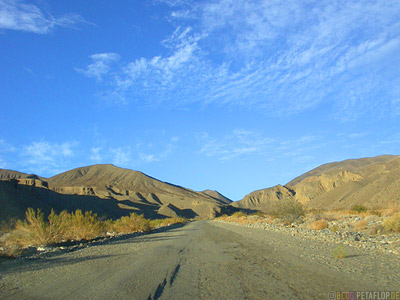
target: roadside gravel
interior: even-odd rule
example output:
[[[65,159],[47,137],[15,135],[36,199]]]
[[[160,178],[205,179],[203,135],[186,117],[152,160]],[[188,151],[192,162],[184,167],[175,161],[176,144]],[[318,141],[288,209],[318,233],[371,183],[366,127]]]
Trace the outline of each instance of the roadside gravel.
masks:
[[[332,231],[331,229],[327,228],[320,230],[315,230],[298,227],[294,224],[287,226],[271,224],[263,222],[245,223],[230,222],[219,220],[217,221],[254,228],[260,228],[269,231],[279,232],[288,234],[292,236],[300,236],[311,239],[322,241],[326,241],[338,244],[346,245],[354,247],[361,248],[372,251],[377,251],[395,254],[400,256],[400,234],[376,235],[370,235],[355,231]]]
[[[292,254],[294,258],[311,263],[316,263],[322,266],[326,266],[339,272],[370,281],[372,288],[372,282],[378,283],[384,288],[398,291],[400,286],[400,261],[399,256],[392,253],[384,252],[379,249],[364,247],[355,247],[360,242],[351,242],[352,238],[341,240],[334,236],[324,235],[324,232],[297,228],[290,228],[282,226],[269,224],[244,224],[232,222],[220,221],[213,221],[216,226],[234,231],[234,232],[250,238],[264,244],[273,245],[275,250],[284,249]],[[334,256],[334,252],[338,245],[342,245],[346,255],[345,259],[339,259]]]

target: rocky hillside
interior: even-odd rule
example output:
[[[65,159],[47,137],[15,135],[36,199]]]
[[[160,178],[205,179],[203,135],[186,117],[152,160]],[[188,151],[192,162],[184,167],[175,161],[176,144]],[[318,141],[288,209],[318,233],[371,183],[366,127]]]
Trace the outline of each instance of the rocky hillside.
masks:
[[[182,216],[191,218],[198,217],[212,217],[220,213],[222,208],[231,201],[217,192],[213,191],[196,192],[186,188],[157,180],[140,172],[121,168],[111,165],[95,165],[71,170],[47,179],[10,170],[0,170],[0,203],[5,205],[0,215],[3,219],[10,215],[21,216],[27,207],[42,208],[47,211],[53,208],[57,210],[67,209],[71,210],[79,208],[86,210],[92,210],[102,215],[110,217],[117,217],[133,212],[144,213],[147,217]]]
[[[254,210],[262,210],[266,211],[269,205],[269,201],[283,201],[290,198],[294,197],[294,192],[285,186],[278,185],[273,187],[265,189],[258,190],[251,193],[245,196],[242,200],[234,202],[231,205],[235,207]]]
[[[232,202],[232,201],[218,192],[213,190],[207,190],[200,192],[217,200],[222,202],[223,203],[228,204]]]
[[[394,156],[386,155],[370,158],[354,159],[326,164],[316,168],[292,180],[284,186],[279,185],[274,187],[256,191],[246,196],[241,200],[232,204],[236,207],[252,209],[262,209],[266,207],[268,202],[277,200],[294,199],[302,203],[309,208],[348,209],[357,204],[365,206],[368,208],[385,208],[400,205],[400,156]]]

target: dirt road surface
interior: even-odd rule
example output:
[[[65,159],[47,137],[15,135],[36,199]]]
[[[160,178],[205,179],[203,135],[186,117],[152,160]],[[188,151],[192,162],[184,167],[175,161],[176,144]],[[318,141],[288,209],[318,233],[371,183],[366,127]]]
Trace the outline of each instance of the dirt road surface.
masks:
[[[376,252],[369,252],[354,248],[346,248],[347,258],[337,259],[331,254],[336,245],[281,233],[210,221],[198,221],[186,224],[182,227],[85,248],[76,251],[37,258],[2,262],[0,266],[0,299],[137,299],[141,300],[174,299],[329,299],[330,292],[345,291],[398,291],[400,286],[400,261],[398,256]]]

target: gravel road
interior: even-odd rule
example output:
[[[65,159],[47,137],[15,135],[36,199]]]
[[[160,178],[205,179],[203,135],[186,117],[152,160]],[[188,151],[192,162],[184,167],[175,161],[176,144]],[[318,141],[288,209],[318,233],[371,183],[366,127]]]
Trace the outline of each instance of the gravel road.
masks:
[[[43,257],[2,262],[0,266],[0,299],[143,299],[147,300],[166,299],[329,299],[329,292],[344,291],[399,291],[400,283],[400,261],[398,256],[349,247],[346,248],[347,258],[337,259],[331,254],[336,244],[308,239],[298,236],[212,221],[195,221],[182,227],[85,248],[71,252],[48,255]]]

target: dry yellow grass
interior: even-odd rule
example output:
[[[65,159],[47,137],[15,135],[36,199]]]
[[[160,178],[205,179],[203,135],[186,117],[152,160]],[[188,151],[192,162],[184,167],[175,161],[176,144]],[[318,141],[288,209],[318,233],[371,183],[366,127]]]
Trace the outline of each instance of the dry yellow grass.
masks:
[[[328,224],[326,220],[322,219],[320,220],[318,220],[314,222],[310,225],[310,228],[314,230],[320,230],[324,229],[328,227]]]
[[[146,219],[141,215],[139,215],[135,213],[131,213],[129,216],[125,216],[115,221],[112,227],[113,230],[119,233],[128,233],[142,231],[146,231],[144,232],[150,231],[151,227],[150,226],[150,221]]]
[[[367,227],[367,222],[368,224],[367,220],[361,220],[351,225],[353,226],[353,227],[357,229],[362,229]]]
[[[385,221],[383,225],[385,229],[386,230],[390,232],[400,232],[400,212],[395,214]]]
[[[308,211],[306,215],[315,216],[322,218],[328,221],[340,220],[347,216],[352,216],[356,215],[359,217],[365,217],[373,215],[373,216],[392,215],[396,212],[395,210],[391,209],[382,209],[362,210],[359,212],[352,210],[347,210],[341,209],[343,210],[328,210],[324,211],[322,210],[318,210],[318,214],[315,210],[311,211]]]
[[[150,220],[150,228],[153,229],[159,228],[165,226],[167,226],[173,224],[185,223],[187,220],[187,219],[179,217],[173,217],[175,218],[158,219]]]

